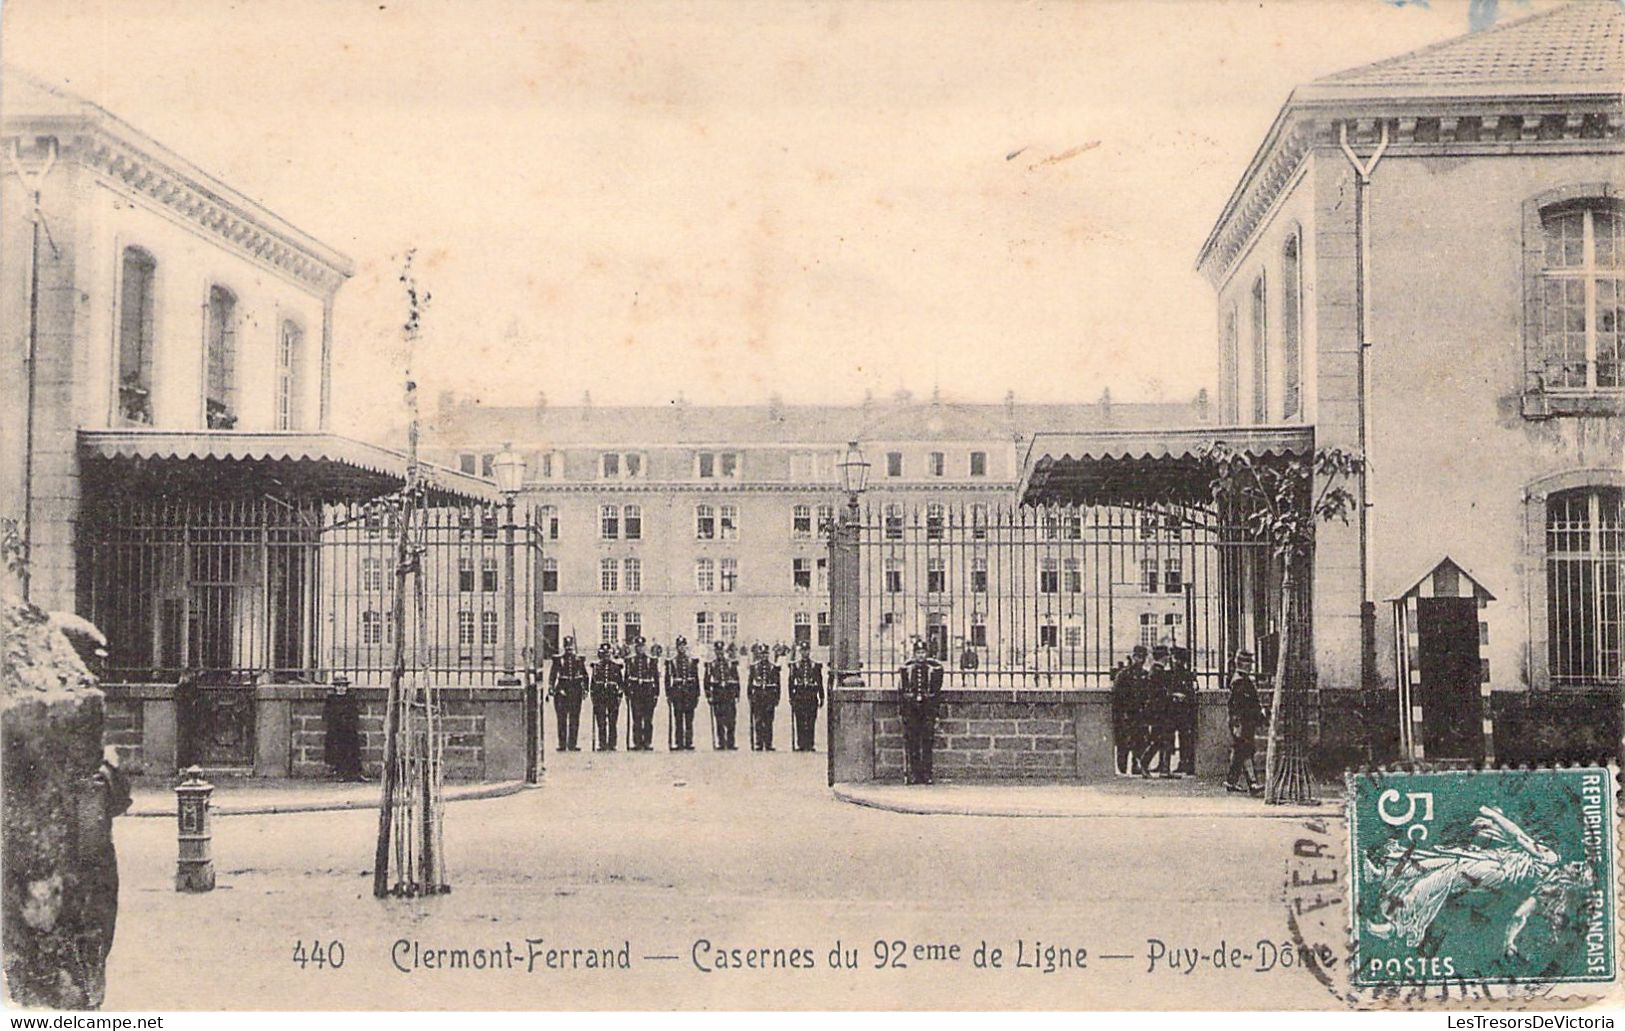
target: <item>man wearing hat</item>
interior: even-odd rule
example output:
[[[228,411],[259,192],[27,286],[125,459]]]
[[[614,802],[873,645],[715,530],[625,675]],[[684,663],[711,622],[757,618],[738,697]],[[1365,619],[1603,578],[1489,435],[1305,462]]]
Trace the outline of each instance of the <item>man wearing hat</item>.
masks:
[[[753,750],[773,750],[773,733],[776,708],[781,698],[782,672],[770,652],[769,646],[759,642],[751,648],[753,660],[748,673],[748,695],[751,725],[751,742]]]
[[[580,710],[588,689],[589,675],[585,662],[576,652],[576,643],[573,636],[564,638],[562,653],[554,660],[549,676],[548,697],[554,702],[559,751],[579,751],[578,738]]]
[[[793,721],[793,748],[797,751],[812,751],[814,747],[814,736],[817,713],[824,701],[823,666],[810,658],[810,642],[802,641],[796,645],[796,660],[789,666],[788,689]]]
[[[659,698],[658,668],[655,660],[646,653],[646,639],[639,635],[633,643],[634,652],[627,660],[625,669],[626,693],[631,719],[629,750],[647,751],[652,749],[654,712]]]
[[[1228,719],[1232,740],[1230,763],[1225,785],[1232,792],[1247,792],[1260,796],[1264,789],[1257,781],[1254,771],[1257,734],[1266,724],[1254,679],[1254,654],[1243,649],[1235,654],[1229,689]]]
[[[899,706],[905,736],[905,782],[909,784],[933,784],[932,764],[936,715],[943,682],[943,666],[929,654],[928,642],[923,638],[915,638],[911,657],[899,670]]]
[[[1170,778],[1173,744],[1171,649],[1167,644],[1158,644],[1152,648],[1152,665],[1146,680],[1143,723],[1145,744],[1140,761],[1142,777],[1152,776],[1151,759],[1154,753],[1157,757],[1155,775],[1161,778]]]
[[[669,743],[671,750],[693,750],[693,720],[700,692],[700,677],[697,660],[688,654],[686,637],[679,636],[675,639],[673,657],[666,662],[666,693],[669,713],[672,720],[671,739]]]
[[[1170,671],[1171,706],[1178,759],[1177,774],[1184,776],[1195,776],[1195,766],[1197,709],[1197,680],[1192,667],[1190,650],[1182,646],[1172,648],[1172,663]]]
[[[1111,694],[1114,737],[1117,770],[1124,775],[1135,775],[1140,753],[1144,746],[1143,723],[1148,674],[1146,668],[1150,652],[1142,645],[1136,645],[1132,650],[1129,659],[1113,672]]]
[[[595,750],[612,751],[616,749],[617,727],[624,677],[621,665],[614,659],[612,646],[606,641],[599,646],[597,659],[592,668],[591,690],[595,725]]]
[[[737,708],[740,692],[740,678],[736,660],[728,655],[724,643],[719,641],[714,643],[714,658],[706,665],[704,691],[711,710],[715,736],[714,746],[719,750],[735,750]]]

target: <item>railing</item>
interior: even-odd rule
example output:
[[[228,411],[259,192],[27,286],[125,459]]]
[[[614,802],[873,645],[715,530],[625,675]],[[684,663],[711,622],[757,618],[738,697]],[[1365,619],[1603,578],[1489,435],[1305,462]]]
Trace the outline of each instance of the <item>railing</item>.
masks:
[[[852,664],[870,685],[888,686],[918,638],[949,668],[948,686],[1002,689],[1022,687],[1106,688],[1114,670],[1136,646],[1181,648],[1203,687],[1221,686],[1237,648],[1272,651],[1280,600],[1273,596],[1270,549],[1202,509],[1178,505],[1142,507],[1031,507],[872,504],[844,527],[836,546],[855,548],[857,604],[847,630],[854,635]]]
[[[241,501],[128,500],[102,503],[86,514],[80,566],[86,615],[109,635],[108,680],[169,683],[188,675],[209,686],[328,682],[341,675],[360,685],[387,681],[394,657],[398,509],[386,500],[364,505],[289,504],[264,498]],[[419,510],[411,539],[421,585],[406,597],[407,667],[452,685],[488,683],[527,664],[537,624],[541,538],[531,518],[512,522],[502,507],[473,505]]]

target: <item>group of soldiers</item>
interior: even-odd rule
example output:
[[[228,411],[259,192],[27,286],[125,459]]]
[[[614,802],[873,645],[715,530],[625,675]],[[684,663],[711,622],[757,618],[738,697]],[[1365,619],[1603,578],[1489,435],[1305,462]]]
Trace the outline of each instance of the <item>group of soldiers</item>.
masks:
[[[1161,644],[1149,649],[1142,645],[1134,647],[1128,660],[1112,671],[1112,707],[1118,770],[1144,777],[1172,778],[1195,775],[1196,679],[1187,648]]]
[[[607,643],[600,645],[595,662],[589,664],[577,653],[574,638],[566,638],[549,674],[547,696],[554,703],[559,751],[579,751],[579,719],[584,698],[592,697],[594,751],[615,751],[622,698],[628,707],[627,749],[646,752],[653,749],[654,716],[663,688],[668,707],[668,750],[694,750],[694,719],[702,693],[709,712],[714,750],[736,750],[736,728],[742,681],[737,649],[723,642],[715,642],[713,658],[703,664],[688,652],[686,637],[676,637],[671,657],[662,662],[660,645],[651,650],[642,636],[632,641],[630,654]],[[813,751],[817,713],[825,700],[826,675],[822,664],[812,660],[809,643],[797,643],[787,670],[781,661],[792,650],[782,645],[754,644],[744,679],[752,750],[774,751],[774,722],[786,678],[792,715],[794,751]]]

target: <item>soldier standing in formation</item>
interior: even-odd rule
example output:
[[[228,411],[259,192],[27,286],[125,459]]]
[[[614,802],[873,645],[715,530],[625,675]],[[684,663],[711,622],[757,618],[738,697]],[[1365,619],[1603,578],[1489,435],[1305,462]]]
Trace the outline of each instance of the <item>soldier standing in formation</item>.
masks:
[[[782,672],[767,644],[759,643],[752,647],[753,660],[748,673],[748,696],[751,725],[751,744],[754,751],[773,751],[773,734],[776,708],[781,698]]]
[[[566,637],[563,643],[563,651],[553,663],[549,676],[548,696],[554,703],[556,719],[559,751],[579,751],[578,741],[579,719],[583,700],[587,692],[589,675],[585,662],[576,652],[574,637]]]
[[[899,705],[904,730],[906,763],[905,782],[909,784],[933,784],[932,764],[936,715],[943,682],[943,668],[940,662],[930,656],[925,639],[916,638],[912,658],[899,670]]]
[[[600,645],[597,660],[593,665],[591,684],[595,732],[595,750],[612,751],[616,749],[618,716],[624,681],[622,667],[614,660],[611,645],[606,642]]]
[[[796,659],[789,667],[788,690],[793,722],[793,748],[797,751],[812,751],[814,747],[815,727],[818,710],[824,702],[823,667],[810,658],[810,643],[803,641],[796,645]]]
[[[700,692],[700,679],[697,660],[688,654],[686,637],[678,636],[674,644],[674,656],[666,662],[666,692],[669,716],[672,721],[671,739],[668,746],[673,750],[693,751],[693,720]]]
[[[728,655],[723,642],[719,641],[714,644],[714,657],[706,666],[704,691],[710,708],[714,727],[715,747],[719,750],[735,750],[737,705],[740,692],[740,678],[736,660]]]
[[[1232,740],[1230,763],[1225,786],[1232,792],[1247,792],[1260,796],[1265,789],[1257,782],[1254,771],[1257,733],[1266,723],[1254,679],[1254,654],[1243,649],[1235,654],[1228,706],[1228,719]]]
[[[1143,737],[1144,703],[1147,692],[1146,682],[1148,675],[1145,666],[1149,653],[1142,644],[1133,648],[1129,660],[1115,670],[1112,679],[1111,697],[1117,769],[1121,774],[1132,775],[1138,772],[1140,755],[1144,745]]]
[[[639,635],[634,642],[634,654],[627,659],[625,673],[625,690],[630,713],[629,750],[647,751],[652,749],[654,711],[659,699],[658,668],[656,661],[645,653],[646,639]]]

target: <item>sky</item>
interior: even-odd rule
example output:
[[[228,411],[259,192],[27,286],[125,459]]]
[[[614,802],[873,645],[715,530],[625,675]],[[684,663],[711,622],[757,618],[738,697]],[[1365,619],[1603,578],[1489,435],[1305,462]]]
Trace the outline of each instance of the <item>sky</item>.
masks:
[[[414,369],[429,399],[446,390],[494,404],[659,403],[681,396],[696,403],[849,402],[903,390],[967,401],[1060,401],[1184,398],[1214,383],[1214,299],[1194,260],[1225,201],[1294,84],[1466,32],[1467,3],[1448,0],[1078,0],[1074,2],[524,2],[3,0],[0,59],[92,99],[355,261],[357,274],[339,292],[335,309],[334,428],[359,433],[394,418],[405,363],[398,263],[414,247],[420,284],[432,294]],[[1503,19],[1551,6],[1549,0],[1501,0]]]

